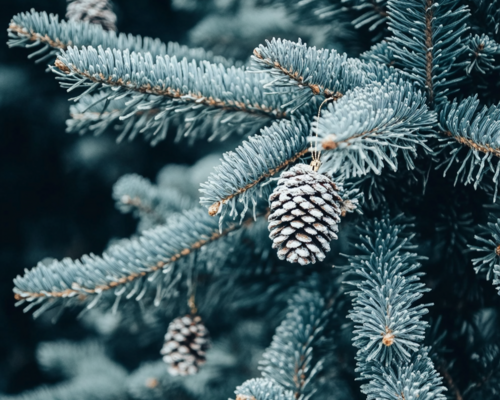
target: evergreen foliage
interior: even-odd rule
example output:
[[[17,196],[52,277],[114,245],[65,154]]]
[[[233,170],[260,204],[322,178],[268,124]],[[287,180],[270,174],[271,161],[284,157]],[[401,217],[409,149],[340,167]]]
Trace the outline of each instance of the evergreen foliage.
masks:
[[[497,1],[421,0],[317,0],[255,2],[178,0],[173,7],[203,14],[210,10],[243,18],[246,10],[287,10],[301,27],[324,26],[325,48],[310,47],[299,39],[275,38],[257,44],[248,61],[236,61],[196,48],[118,33],[83,17],[67,21],[35,11],[14,16],[9,27],[9,47],[42,47],[30,56],[46,62],[63,89],[76,93],[67,125],[69,132],[104,134],[112,127],[119,132],[119,140],[142,135],[155,146],[177,130],[174,146],[189,146],[198,157],[207,153],[201,140],[219,139],[218,152],[192,167],[167,165],[155,184],[137,174],[124,175],[112,188],[117,208],[140,219],[135,236],[112,242],[101,255],[83,255],[80,259],[44,260],[14,280],[14,298],[37,318],[74,307],[106,338],[106,348],[126,340],[122,329],[136,325],[135,341],[159,346],[169,321],[190,311],[201,316],[215,342],[198,374],[184,378],[167,376],[167,367],[157,360],[126,370],[106,355],[101,344],[54,343],[42,348],[38,358],[47,371],[62,371],[64,382],[14,398],[95,398],[99,389],[101,399],[223,399],[235,392],[237,400],[287,400],[338,399],[401,400],[495,399],[500,392],[500,304],[494,285],[500,290],[500,217],[495,203],[500,172],[500,95],[486,84],[498,77],[499,25]],[[275,219],[270,200],[279,197],[283,210],[309,204],[303,199],[322,190],[318,173],[338,191],[334,223],[344,216],[340,232],[324,235],[339,240],[323,246],[331,251],[309,265],[293,264],[273,250],[266,223]],[[284,194],[278,188],[299,163],[311,163],[311,173]],[[188,327],[178,327],[183,336],[190,335]],[[333,49],[349,47],[348,54]]]

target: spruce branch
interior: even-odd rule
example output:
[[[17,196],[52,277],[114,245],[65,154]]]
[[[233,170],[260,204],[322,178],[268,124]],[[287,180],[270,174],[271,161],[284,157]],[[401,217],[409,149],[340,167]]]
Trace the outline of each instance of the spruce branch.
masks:
[[[318,355],[319,349],[325,340],[325,328],[331,317],[331,311],[324,299],[318,291],[302,288],[291,299],[286,317],[277,329],[271,344],[264,354],[260,363],[263,376],[274,381],[285,389],[293,392],[296,400],[308,399],[314,392],[314,378],[323,370],[324,358]]]
[[[252,58],[254,70],[268,72],[273,79],[265,87],[280,89],[285,88],[292,93],[297,92],[297,96],[284,106],[294,105],[292,112],[310,101],[313,96],[320,95],[324,98],[340,99],[348,90],[376,81],[381,78],[370,67],[355,59],[349,59],[346,54],[340,55],[334,50],[318,50],[314,47],[309,47],[300,41],[296,43],[286,40],[274,39],[255,49]],[[383,75],[384,71],[377,71]]]
[[[280,97],[267,97],[265,102],[262,95],[256,94],[260,79],[246,73],[244,69],[232,68],[227,69],[221,65],[211,64],[207,62],[197,63],[193,61],[188,63],[186,59],[178,61],[176,57],[158,56],[155,63],[150,53],[131,53],[127,50],[105,50],[100,46],[97,50],[90,46],[79,49],[71,46],[59,56],[55,63],[54,72],[60,71],[61,86],[72,90],[80,86],[90,87],[89,93],[100,85],[112,88],[116,92],[132,92],[159,96],[231,111],[240,111],[269,117],[284,118],[283,114],[278,111]]]
[[[478,274],[484,270],[486,270],[486,279],[489,280],[493,278],[497,279],[495,271],[496,266],[500,265],[500,220],[492,215],[491,214],[490,221],[484,226],[479,226],[480,235],[476,235],[473,237],[477,240],[477,245],[470,245],[468,246],[472,251],[479,252],[480,256],[472,259],[474,269]]]
[[[469,40],[468,49],[469,64],[467,65],[466,70],[467,74],[470,74],[474,69],[483,74],[489,73],[498,67],[495,66],[495,56],[500,55],[500,45],[486,35],[482,34],[481,36],[477,35],[472,36]]]
[[[388,25],[393,34],[388,40],[390,50],[394,53],[396,66],[404,71],[409,78],[426,91],[428,103],[431,107],[438,105],[445,101],[447,96],[456,90],[456,83],[462,80],[464,76],[456,76],[462,65],[459,59],[467,52],[467,41],[465,35],[468,28],[466,22],[470,15],[467,7],[458,5],[457,1],[451,0],[438,1],[432,0],[388,0]]]
[[[166,219],[171,215],[175,213],[181,212],[194,206],[193,201],[189,196],[183,195],[177,190],[173,188],[162,188],[153,184],[147,179],[135,174],[128,174],[123,176],[117,181],[113,187],[113,197],[119,210],[124,213],[132,213],[141,219],[139,230],[143,230],[159,224],[165,223]]]
[[[499,138],[500,116],[500,106],[484,106],[479,109],[480,103],[476,96],[467,98],[458,103],[455,99],[452,103],[446,103],[439,114],[439,126],[443,134],[442,143],[442,152],[449,151],[442,162],[437,167],[445,166],[444,176],[454,163],[461,163],[456,175],[455,182],[460,181],[466,184],[473,184],[476,189],[488,172],[494,174],[492,178],[495,185],[495,196],[496,198],[497,183],[500,172],[500,165],[499,161],[500,153]]]
[[[208,216],[203,208],[197,208],[183,213],[179,216],[169,219],[165,225],[143,232],[141,236],[135,239],[121,241],[104,252],[102,256],[86,255],[79,260],[64,259],[47,265],[40,263],[34,268],[14,280],[14,291],[16,300],[31,302],[29,308],[46,300],[73,298],[83,299],[94,298],[88,307],[94,306],[104,292],[114,289],[118,300],[123,296],[128,299],[135,296],[136,300],[143,298],[149,287],[155,287],[157,291],[157,303],[165,295],[163,287],[166,287],[177,279],[174,272],[175,263],[197,252],[206,246],[227,236],[232,232],[252,224],[253,219],[249,219],[245,224],[241,225],[232,223],[224,224],[220,232],[218,220]],[[219,251],[226,257],[228,249]],[[160,278],[163,272],[165,278]]]
[[[317,139],[324,151],[322,156],[323,168],[331,174],[339,174],[347,178],[363,176],[372,171],[379,174],[386,163],[394,172],[398,169],[398,154],[402,153],[408,169],[414,169],[413,160],[420,146],[429,154],[432,150],[425,145],[426,140],[425,131],[429,130],[436,121],[436,115],[426,107],[424,95],[410,84],[403,81],[398,82],[374,83],[362,88],[355,88],[334,104],[329,104],[313,127],[313,131],[317,132]]]
[[[285,390],[271,380],[263,378],[257,378],[255,379],[250,379],[240,386],[236,388],[235,392],[236,396],[236,400],[295,400],[295,398],[292,391]]]
[[[428,291],[420,281],[422,273],[416,271],[421,267],[419,262],[422,258],[411,252],[415,247],[411,243],[412,236],[407,237],[404,231],[408,227],[386,219],[374,219],[358,228],[359,242],[354,245],[358,253],[349,257],[350,267],[360,279],[352,283],[356,288],[351,293],[354,307],[348,314],[355,324],[353,343],[358,349],[358,362],[362,366],[373,361],[380,365],[389,366],[393,361],[398,364],[409,363],[413,353],[418,351],[424,338],[424,331],[428,324],[420,319],[429,311],[425,308],[431,304],[414,304]]]
[[[352,292],[354,308],[350,311],[349,316],[355,323],[353,343],[358,349],[357,355],[358,369],[363,380],[369,380],[362,387],[362,391],[372,400],[401,398],[402,399],[424,400],[445,399],[442,392],[446,390],[428,354],[430,349],[422,346],[425,328],[429,325],[420,318],[429,311],[425,308],[430,304],[415,304],[427,290],[420,281],[419,262],[423,258],[412,252],[416,248],[411,242],[413,236],[405,233],[408,227],[399,217],[391,221],[387,217],[369,221],[357,228],[361,241],[355,244],[358,254],[349,256],[350,266],[360,280],[351,283],[357,288]]]
[[[270,127],[266,127],[261,130],[261,134],[251,137],[235,150],[224,154],[222,162],[209,177],[208,181],[202,185],[200,190],[204,196],[200,198],[200,203],[209,208],[209,215],[221,214],[222,219],[230,209],[230,216],[237,216],[236,200],[244,204],[244,208],[240,215],[245,214],[251,204],[255,211],[258,196],[267,198],[272,191],[268,184],[269,179],[307,154],[308,148],[306,139],[309,125],[304,118],[298,119],[291,119],[273,123]]]
[[[372,365],[365,374],[366,378],[370,379],[370,382],[362,386],[362,390],[367,396],[367,400],[446,400],[444,393],[446,390],[442,383],[442,379],[437,372],[428,354],[429,348],[424,347],[412,356],[411,362],[398,365],[394,364],[390,367],[378,365]]]
[[[44,46],[29,57],[41,57],[38,62],[59,54],[59,50],[65,50],[71,46],[77,47],[88,46],[109,48],[139,52],[149,52],[153,57],[166,55],[175,56],[179,59],[185,58],[200,61],[205,60],[215,63],[220,63],[230,67],[234,62],[200,48],[190,48],[174,42],[164,43],[157,39],[107,31],[99,25],[81,21],[72,21],[59,20],[59,16],[42,12],[37,12],[33,9],[28,13],[21,13],[14,16],[11,21],[8,29],[9,35],[8,47],[23,47],[30,48],[40,46]]]
[[[58,76],[62,86],[70,91],[78,87],[87,87],[85,91],[73,100],[79,100],[101,87],[105,89],[107,94],[95,97],[89,107],[105,101],[102,112],[106,112],[106,107],[110,102],[131,96],[124,104],[118,118],[122,120],[130,119],[124,126],[134,125],[137,119],[145,126],[140,131],[154,127],[153,138],[161,130],[163,137],[170,121],[184,113],[184,120],[195,138],[216,129],[219,124],[229,127],[227,135],[234,131],[241,131],[242,127],[249,126],[253,129],[263,125],[271,119],[281,119],[287,115],[281,111],[281,104],[287,98],[280,94],[265,96],[260,76],[248,73],[242,68],[226,68],[220,64],[182,60],[178,61],[176,57],[158,56],[155,63],[149,53],[131,53],[124,51],[90,47],[81,49],[71,48],[62,52],[52,69]],[[116,121],[118,114],[107,115],[102,118],[105,125]],[[132,127],[133,131],[137,133],[137,127]]]

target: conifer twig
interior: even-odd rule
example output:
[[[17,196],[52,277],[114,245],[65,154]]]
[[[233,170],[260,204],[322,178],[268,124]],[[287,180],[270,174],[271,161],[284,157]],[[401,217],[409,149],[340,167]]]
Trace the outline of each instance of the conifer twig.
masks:
[[[433,8],[434,2],[433,0],[426,0],[425,11],[425,40],[426,50],[426,69],[425,67],[426,75],[426,88],[428,95],[428,101],[431,106],[434,102],[433,75],[433,50],[432,52],[433,44],[433,26],[434,12]]]
[[[237,198],[244,206],[242,216],[251,205],[256,206],[258,196],[269,196],[270,190],[269,185],[265,185],[265,181],[277,173],[298,160],[308,152],[307,137],[309,125],[304,118],[275,122],[269,127],[263,128],[260,135],[252,136],[235,150],[224,154],[222,162],[210,175],[207,182],[201,185],[201,191],[204,195],[200,199],[200,203],[208,208],[211,216],[218,214],[224,216],[229,208],[231,209],[230,215],[237,214],[235,202]]]
[[[131,81],[125,81],[121,79],[116,80],[111,76],[104,76],[102,73],[97,76],[91,74],[87,71],[80,70],[71,64],[68,66],[59,59],[55,63],[55,67],[65,74],[72,74],[86,78],[93,83],[97,83],[116,88],[122,88],[128,91],[133,91],[138,93],[169,97],[173,99],[181,99],[186,102],[191,102],[230,111],[240,111],[255,114],[260,114],[267,117],[272,116],[276,118],[284,118],[287,113],[276,110],[271,107],[257,103],[249,105],[242,101],[228,100],[227,101],[209,96],[204,96],[200,93],[189,91],[184,93],[181,88],[176,88],[157,86],[152,86],[149,84],[137,85]]]
[[[124,34],[106,30],[98,24],[92,24],[86,21],[64,20],[55,15],[44,12],[37,12],[33,9],[28,13],[21,13],[14,16],[9,24],[9,47],[15,47],[19,46],[29,48],[44,43],[48,48],[37,50],[35,54],[40,55],[49,53],[45,56],[58,54],[60,50],[65,50],[72,46],[101,46],[108,48],[151,53],[153,57],[165,55],[175,56],[180,59],[185,58],[189,60],[204,60],[229,66],[239,64],[230,59],[215,55],[211,52],[200,48],[190,48],[174,42],[163,43],[158,39]],[[44,55],[41,60],[45,59]]]
[[[60,262],[56,261],[48,266],[41,264],[29,271],[22,277],[18,276],[14,281],[15,285],[14,291],[16,300],[26,300],[31,301],[42,298],[64,298],[100,294],[106,291],[132,282],[167,268],[177,261],[213,242],[225,237],[232,232],[252,224],[254,219],[250,218],[242,225],[234,223],[226,224],[224,229],[220,231],[216,220],[202,218],[206,215],[203,209],[194,209],[184,213],[183,217],[175,219],[172,225],[160,226],[144,232],[140,238],[127,241],[123,244],[116,245],[104,252],[102,258],[92,255],[82,257],[81,261],[73,261],[66,259]],[[128,255],[133,262],[128,264],[124,270],[120,267],[124,253]],[[91,287],[87,282],[95,282]],[[29,290],[35,286],[38,290]]]
[[[24,37],[31,42],[35,42],[46,43],[51,47],[57,49],[61,49],[65,50],[67,47],[72,45],[71,41],[64,43],[58,38],[52,38],[48,36],[48,34],[43,35],[39,33],[32,31],[28,31],[24,28],[12,21],[9,26],[9,31]]]
[[[157,57],[156,63],[149,53],[131,53],[124,51],[99,48],[97,50],[91,47],[79,49],[69,47],[56,61],[53,70],[58,73],[62,81],[61,85],[71,90],[80,86],[88,87],[84,95],[102,86],[112,88],[114,93],[136,93],[156,96],[173,100],[177,103],[188,103],[192,106],[182,110],[186,112],[200,105],[224,111],[236,111],[267,118],[284,118],[287,114],[279,110],[283,97],[279,95],[264,97],[263,90],[259,91],[254,87],[262,86],[261,77],[249,74],[243,69],[232,68],[226,69],[222,64],[198,63],[185,60],[177,61],[176,57]]]
[[[305,81],[304,77],[299,75],[299,71],[287,70],[284,66],[280,65],[278,61],[274,61],[273,66],[275,68],[282,72],[286,76],[295,81],[301,86],[309,87],[314,95],[323,94],[327,98],[334,98],[335,100],[341,97],[342,93],[338,92],[334,92],[317,84],[313,84]],[[264,60],[264,58],[259,51],[257,47],[253,53],[257,59]]]
[[[416,3],[406,0],[388,0],[388,26],[393,35],[387,39],[389,48],[394,54],[395,65],[405,72],[403,73],[421,88],[426,91],[428,104],[433,109],[447,100],[447,96],[457,91],[457,84],[466,77],[459,73],[464,65],[461,61],[461,56],[467,52],[467,41],[465,34],[469,28],[467,22],[470,14],[468,8],[453,0],[424,0]]]
[[[260,183],[264,180],[273,176],[287,167],[291,164],[295,163],[298,159],[306,155],[309,150],[310,149],[306,148],[293,155],[292,157],[286,160],[278,166],[269,170],[250,183],[243,187],[238,189],[236,192],[229,195],[219,201],[212,204],[209,208],[209,215],[214,216],[218,213],[221,206],[237,196],[243,193],[252,188]]]

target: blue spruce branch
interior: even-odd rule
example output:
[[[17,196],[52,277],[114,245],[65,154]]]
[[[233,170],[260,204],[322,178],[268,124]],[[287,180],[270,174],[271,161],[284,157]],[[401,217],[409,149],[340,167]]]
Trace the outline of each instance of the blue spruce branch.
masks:
[[[209,177],[208,181],[200,186],[203,197],[200,198],[200,203],[209,208],[209,215],[221,214],[223,218],[230,208],[230,215],[238,215],[236,199],[244,205],[243,215],[250,206],[255,210],[259,197],[267,198],[271,192],[269,184],[269,179],[306,155],[308,151],[308,147],[306,139],[309,126],[305,118],[275,122],[269,127],[263,128],[260,135],[254,136],[245,141],[236,150],[224,154],[222,162]]]
[[[362,386],[362,391],[372,400],[397,398],[419,400],[444,399],[442,381],[428,355],[428,349],[422,346],[425,328],[429,325],[420,318],[429,311],[425,308],[430,304],[415,304],[427,290],[419,280],[423,273],[417,271],[420,267],[419,261],[423,258],[412,252],[416,248],[411,242],[413,236],[405,233],[408,226],[398,217],[391,221],[387,217],[367,222],[357,229],[361,240],[355,246],[359,254],[348,256],[351,268],[358,277],[358,281],[352,283],[357,288],[350,294],[354,296],[354,307],[348,316],[355,322],[354,345],[357,349],[358,370],[361,374],[361,379],[370,381]]]
[[[446,390],[442,383],[442,379],[437,372],[429,355],[429,348],[423,346],[418,352],[413,355],[411,362],[401,365],[396,365],[391,368],[378,365],[372,365],[370,369],[365,373],[365,377],[371,381],[361,387],[366,395],[368,400],[391,400],[395,399],[408,400],[446,400],[445,392]]]
[[[294,400],[295,398],[292,391],[287,391],[269,379],[261,378],[255,378],[247,381],[236,389],[235,393],[237,394],[236,400]]]
[[[335,100],[341,97],[349,90],[359,86],[363,86],[382,78],[386,78],[388,73],[384,68],[365,64],[356,59],[351,59],[345,55],[340,55],[334,50],[322,49],[318,50],[314,47],[309,47],[300,41],[296,43],[286,40],[275,39],[268,41],[266,46],[262,45],[255,49],[252,58],[255,70],[268,72],[273,80],[266,84],[266,88],[275,88],[275,90],[286,88],[289,92],[298,94],[290,102],[283,105],[284,107],[293,105],[292,112],[307,103],[315,96],[319,95],[324,98],[331,98]]]
[[[467,41],[465,34],[468,29],[466,22],[470,15],[467,6],[461,6],[454,0],[437,1],[433,0],[388,0],[388,22],[389,30],[394,34],[388,40],[390,50],[394,53],[395,65],[406,73],[418,86],[426,91],[428,104],[432,106],[441,104],[447,96],[456,90],[456,83],[461,81],[465,77],[458,74],[462,65],[460,59],[467,51]]]
[[[9,24],[9,47],[20,47],[31,48],[42,46],[42,48],[31,54],[29,58],[40,57],[39,62],[59,54],[60,50],[65,50],[71,46],[81,47],[88,46],[126,50],[138,52],[151,53],[152,57],[168,55],[183,59],[202,61],[203,60],[222,64],[228,67],[234,64],[233,60],[228,60],[220,56],[215,56],[212,52],[199,48],[190,48],[174,42],[164,43],[157,39],[107,31],[99,25],[87,22],[59,20],[59,16],[42,12],[37,12],[33,9],[28,13],[21,13],[14,16]]]
[[[212,123],[207,127],[214,131],[220,123],[232,130],[238,130],[241,124],[263,124],[271,119],[283,118],[287,115],[280,108],[286,98],[282,94],[264,95],[262,76],[247,73],[243,68],[226,68],[221,64],[212,64],[208,62],[189,62],[185,58],[179,61],[176,57],[158,56],[155,63],[150,53],[139,53],[99,48],[85,47],[79,50],[75,47],[69,47],[66,51],[62,51],[52,68],[61,81],[61,86],[71,91],[78,87],[86,87],[85,91],[73,100],[78,100],[97,89],[106,88],[107,94],[95,98],[95,103],[86,106],[87,110],[96,104],[104,102],[108,103],[132,94],[132,99],[121,105],[126,107],[120,111],[113,110],[114,116],[108,119],[111,123],[118,118],[124,120],[135,114],[145,114],[157,121],[155,133],[163,129],[172,117],[185,112],[185,120],[195,129],[210,119]],[[106,107],[102,107],[101,113],[106,112]]]
[[[408,168],[414,169],[412,158],[416,155],[418,147],[422,147],[426,152],[431,153],[431,149],[425,144],[426,140],[425,131],[429,130],[436,121],[435,113],[427,109],[424,95],[410,84],[401,82],[375,83],[362,88],[353,89],[335,103],[329,104],[318,120],[314,129],[324,151],[322,155],[323,169],[332,174],[340,174],[347,178],[363,176],[372,171],[379,175],[385,163],[395,172],[398,168],[398,153],[402,154]]]
[[[261,361],[262,375],[266,378],[273,380],[285,389],[293,392],[295,399],[302,400],[309,399],[315,392],[315,378],[322,370],[324,366],[324,357],[318,356],[321,347],[326,340],[324,336],[326,334],[325,329],[331,315],[331,311],[324,299],[318,291],[301,288],[290,301],[286,317],[277,329],[270,346],[265,352]]]
[[[398,363],[410,362],[411,354],[418,350],[424,338],[424,330],[428,324],[420,318],[427,313],[427,304],[413,305],[428,291],[420,281],[421,272],[415,272],[420,268],[419,257],[410,251],[416,249],[410,242],[412,236],[408,237],[403,233],[406,227],[386,219],[376,219],[358,228],[359,242],[354,245],[359,252],[354,256],[349,256],[350,267],[357,275],[360,280],[353,283],[357,288],[352,292],[354,306],[349,315],[355,324],[353,344],[358,348],[358,358],[363,365],[373,360],[384,365],[389,365],[394,361]]]
[[[223,224],[220,232],[218,219],[209,217],[204,209],[198,208],[168,219],[167,224],[143,232],[137,239],[124,240],[112,246],[100,256],[92,254],[83,256],[80,260],[72,260],[68,258],[45,265],[41,263],[14,280],[14,292],[19,304],[30,303],[25,310],[41,305],[34,315],[37,316],[50,307],[55,300],[63,300],[70,304],[82,304],[90,300],[86,308],[92,308],[99,300],[104,293],[113,290],[116,297],[114,308],[118,306],[121,297],[128,299],[133,297],[138,301],[143,298],[148,290],[156,289],[155,305],[159,303],[162,299],[170,294],[168,289],[178,281],[180,272],[175,267],[180,261],[193,262],[188,256],[198,254],[200,249],[204,249],[203,255],[207,261],[220,257],[219,261],[222,266],[234,244],[232,241],[220,243],[210,252],[204,247],[227,236],[232,232],[252,224],[251,218],[244,226],[233,223]],[[203,268],[203,258],[197,261],[197,268]]]
[[[445,138],[441,139],[443,142],[442,151],[450,150],[445,159],[438,167],[447,166],[444,170],[445,175],[454,163],[459,163],[460,167],[456,174],[455,182],[460,181],[466,184],[473,184],[476,189],[488,172],[492,174],[492,179],[495,185],[495,196],[496,198],[497,183],[500,172],[500,165],[499,161],[500,155],[499,135],[500,119],[500,107],[492,105],[488,107],[484,105],[480,108],[480,103],[476,96],[467,98],[459,102],[455,101],[445,104],[439,114],[439,126]]]

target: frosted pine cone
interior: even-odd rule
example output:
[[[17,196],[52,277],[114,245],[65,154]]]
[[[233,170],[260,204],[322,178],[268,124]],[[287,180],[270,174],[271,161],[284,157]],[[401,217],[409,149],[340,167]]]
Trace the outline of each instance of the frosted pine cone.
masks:
[[[192,375],[197,373],[201,365],[205,363],[205,356],[206,352],[210,346],[209,335],[208,331],[204,325],[200,316],[196,315],[186,315],[186,316],[174,319],[169,325],[165,338],[165,342],[161,351],[164,360],[169,366],[168,372],[173,376],[180,375]]]
[[[117,18],[114,12],[113,13],[111,2],[108,0],[71,0],[67,7],[66,17],[70,20],[83,21],[100,25],[106,30],[117,31],[116,24]]]
[[[311,166],[304,164],[298,164],[282,174],[277,187],[270,196],[271,208],[271,214],[269,220],[270,237],[273,241],[273,248],[278,248],[278,257],[284,261],[285,257],[289,262],[304,265],[324,260],[326,252],[330,250],[330,241],[337,238],[338,226],[343,204],[336,185],[326,176],[314,171]]]

